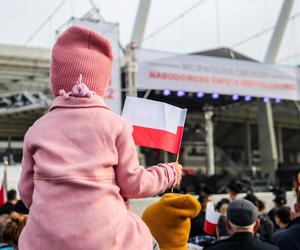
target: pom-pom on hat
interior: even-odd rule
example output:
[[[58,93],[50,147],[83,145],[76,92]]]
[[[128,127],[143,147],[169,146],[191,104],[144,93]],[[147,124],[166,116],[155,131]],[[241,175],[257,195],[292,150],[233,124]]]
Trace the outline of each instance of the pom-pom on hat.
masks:
[[[187,195],[179,194],[169,193],[164,195],[163,195],[161,199],[147,207],[143,213],[142,218],[149,228],[153,236],[157,241],[161,250],[187,250],[187,244],[191,227],[190,223],[190,219],[195,217],[199,214],[201,207],[200,203],[193,196],[188,194]]]
[[[67,92],[71,91],[73,87],[77,82],[80,75],[82,75],[82,82],[92,91],[101,96],[103,96],[111,77],[113,55],[110,42],[104,37],[92,30],[81,26],[73,26],[69,28],[59,37],[52,50],[52,58],[50,72],[52,94],[57,97],[61,89]]]

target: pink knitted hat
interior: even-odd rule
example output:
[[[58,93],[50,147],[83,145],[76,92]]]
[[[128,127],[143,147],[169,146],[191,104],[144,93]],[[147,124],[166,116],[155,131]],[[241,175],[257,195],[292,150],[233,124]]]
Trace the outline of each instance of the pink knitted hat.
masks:
[[[52,50],[52,59],[50,72],[52,91],[55,97],[59,95],[59,91],[63,89],[65,92],[69,92],[78,81],[81,74],[82,76],[82,82],[86,84],[89,89],[102,97],[111,77],[113,55],[110,42],[104,37],[94,31],[84,27],[78,26],[72,26],[63,33],[58,39]]]

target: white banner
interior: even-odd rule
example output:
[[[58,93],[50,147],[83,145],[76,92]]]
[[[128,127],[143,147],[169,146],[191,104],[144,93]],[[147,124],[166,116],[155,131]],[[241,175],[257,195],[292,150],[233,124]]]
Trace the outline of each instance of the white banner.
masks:
[[[111,43],[113,51],[114,63],[113,61],[112,78],[110,84],[107,89],[106,93],[104,97],[106,102],[112,109],[112,110],[118,114],[121,114],[121,92],[120,75],[120,71],[119,38],[119,25],[115,23],[111,23],[102,21],[101,22],[97,21],[82,19],[74,19],[71,24],[74,25],[78,24],[92,29],[102,35],[106,37]]]
[[[167,89],[175,91],[182,90],[189,92],[196,92],[201,91],[205,93],[217,93],[225,95],[235,95],[247,96],[277,98],[291,100],[299,100],[298,87],[300,83],[300,70],[294,67],[265,64],[244,61],[196,55],[183,55],[140,49],[136,51],[135,57],[138,67],[136,78],[136,85],[138,89],[155,89],[160,90]]]

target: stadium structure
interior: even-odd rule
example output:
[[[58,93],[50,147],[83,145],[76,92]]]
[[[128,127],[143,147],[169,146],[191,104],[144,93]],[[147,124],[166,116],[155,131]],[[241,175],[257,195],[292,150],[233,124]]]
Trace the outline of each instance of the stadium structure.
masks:
[[[249,176],[265,180],[266,185],[276,180],[289,187],[292,185],[292,177],[299,170],[300,158],[300,151],[298,143],[300,136],[300,112],[298,102],[287,100],[276,100],[276,102],[254,97],[248,100],[243,98],[236,99],[229,95],[213,95],[209,93],[166,91],[159,89],[140,89],[135,87],[134,76],[136,69],[130,55],[135,48],[142,47],[142,42],[151,0],[141,0],[138,11],[130,45],[124,55],[121,73],[122,99],[123,104],[126,94],[162,101],[189,109],[184,132],[180,160],[184,166],[195,171],[199,171],[206,175],[225,174],[232,176]],[[49,80],[49,71],[51,51],[47,49],[7,45],[0,45],[0,154],[3,159],[6,155],[11,165],[20,164],[22,156],[22,143],[25,132],[36,120],[46,112],[52,101]],[[266,57],[267,62],[272,63],[278,50],[292,6],[293,1],[289,0],[284,2]],[[254,61],[254,60],[229,48],[219,48],[212,50],[192,53],[196,55],[205,55],[211,57],[218,57],[244,61]],[[163,161],[175,161],[175,156],[159,150],[144,148],[140,150],[147,165]],[[101,22],[101,20],[93,20],[93,22]]]

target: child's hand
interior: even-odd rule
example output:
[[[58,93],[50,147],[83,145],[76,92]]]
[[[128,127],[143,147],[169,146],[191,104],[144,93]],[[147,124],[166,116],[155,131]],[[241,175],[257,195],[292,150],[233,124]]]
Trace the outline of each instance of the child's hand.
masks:
[[[177,162],[172,162],[171,164],[174,166],[177,174],[177,181],[176,185],[179,185],[181,181],[182,177],[182,167],[183,169],[182,165]]]

